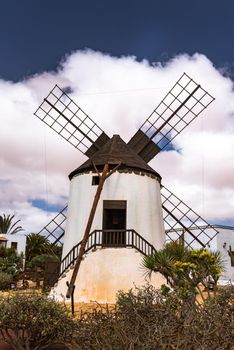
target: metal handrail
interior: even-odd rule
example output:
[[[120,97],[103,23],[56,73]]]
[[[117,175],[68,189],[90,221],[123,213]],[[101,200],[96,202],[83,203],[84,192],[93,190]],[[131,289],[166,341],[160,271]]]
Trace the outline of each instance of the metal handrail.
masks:
[[[123,248],[128,247],[133,248],[137,250],[142,254],[146,256],[148,255],[152,255],[155,249],[151,244],[138,233],[132,229],[128,229],[126,230],[94,230],[89,234],[89,238],[86,245],[85,254],[89,251],[98,247],[107,248]],[[72,265],[73,265],[78,256],[81,244],[81,240],[77,245],[75,245],[61,261],[60,276]]]

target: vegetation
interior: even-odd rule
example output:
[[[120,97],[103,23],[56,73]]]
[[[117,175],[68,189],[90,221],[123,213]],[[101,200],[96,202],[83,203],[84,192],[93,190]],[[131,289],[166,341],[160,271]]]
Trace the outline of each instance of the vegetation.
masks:
[[[0,272],[6,273],[8,278],[12,276],[11,280],[15,282],[22,278],[24,286],[28,285],[27,279],[34,281],[40,286],[40,281],[44,279],[46,262],[55,262],[60,260],[62,252],[61,247],[56,245],[52,246],[49,240],[44,236],[34,233],[27,235],[25,261],[25,272],[22,276],[24,256],[18,254],[14,248],[6,248],[0,245]],[[23,230],[18,224],[20,220],[16,221],[14,219],[14,215],[8,215],[4,214],[0,216],[0,234],[12,234],[17,233]],[[5,288],[6,282],[0,284],[0,290]],[[10,286],[10,282],[6,285]]]
[[[0,339],[9,344],[10,350],[35,350],[50,349],[53,344],[60,343],[63,349],[78,350],[174,350],[221,350],[230,349],[234,344],[234,290],[233,286],[219,289],[215,297],[206,299],[202,304],[192,302],[190,298],[185,304],[175,289],[165,296],[163,292],[155,290],[151,285],[143,288],[118,293],[116,307],[112,309],[98,305],[93,311],[83,312],[78,319],[73,319],[66,308],[53,300],[37,294],[14,294],[9,297],[0,298]]]
[[[120,350],[172,350],[176,349],[181,350],[221,350],[230,349],[234,344],[234,291],[232,287],[217,294],[215,298],[208,299],[203,304],[189,303],[182,303],[179,295],[174,291],[166,297],[160,292],[149,286],[143,289],[132,290],[127,293],[120,292],[118,296],[116,309],[110,310],[107,308],[97,309],[90,313],[84,313],[78,321],[74,338],[74,343],[72,349],[83,350],[107,350],[111,349]]]
[[[65,344],[70,342],[74,330],[75,324],[73,320],[68,315],[68,310],[62,305],[42,295],[32,294],[16,294],[6,298],[0,298],[0,338],[9,345],[12,350],[40,350],[48,348],[49,345],[56,343],[64,344],[64,349],[66,348]]]
[[[25,268],[24,279],[29,279],[35,282],[38,288],[42,284],[39,282],[44,281],[45,276],[45,272],[46,266],[48,262],[59,262],[61,255],[62,251],[61,247],[56,245],[52,246],[49,240],[45,237],[35,233],[32,233],[27,236],[26,249],[26,261]]]
[[[92,312],[82,312],[79,318],[75,320],[71,316],[65,306],[43,295],[28,293],[15,293],[6,297],[0,297],[0,340],[8,344],[11,350],[38,350],[49,349],[53,344],[60,343],[64,349],[75,350],[175,350],[219,350],[230,349],[234,344],[234,287],[217,288],[218,280],[223,270],[223,261],[219,252],[211,252],[206,249],[190,250],[180,244],[173,242],[149,256],[143,258],[143,267],[148,276],[155,272],[160,273],[165,277],[167,284],[162,286],[160,290],[156,290],[150,285],[140,289],[131,290],[127,293],[120,291],[117,295],[116,307],[112,309],[98,305]],[[38,234],[32,233],[27,236],[26,257],[26,267],[38,283],[43,279],[46,263],[59,261],[61,253],[61,247],[52,247],[48,239]],[[11,284],[19,279],[23,265],[23,256],[18,254],[13,248],[0,247],[0,290],[10,289]],[[17,226],[18,221],[13,224],[14,216],[4,215],[0,217],[0,229],[14,234],[22,230],[21,226]],[[203,302],[198,302],[197,296],[199,292]],[[213,293],[209,292],[210,283],[213,287]],[[208,297],[204,298],[204,291],[208,292]]]
[[[30,278],[33,282],[34,280],[39,288],[40,285],[40,281],[44,281],[45,275],[46,264],[49,262],[59,262],[59,257],[55,255],[42,254],[42,255],[35,256],[35,257],[31,259],[32,260],[28,263],[27,272],[28,270],[31,274],[31,278]]]
[[[13,281],[13,276],[11,274],[1,271],[0,272],[0,290],[5,290],[10,289],[11,285]]]
[[[60,245],[54,244],[56,245],[51,245],[50,248],[52,253],[50,253],[56,255],[61,261],[62,253],[62,246]]]
[[[55,255],[42,254],[42,255],[35,256],[30,262],[30,266],[32,269],[39,268],[43,270],[43,271],[45,270],[45,266],[47,262],[58,262],[59,260],[59,258]]]
[[[15,215],[13,215],[7,214],[9,215],[4,214],[2,215],[0,215],[0,234],[15,234],[21,231],[23,231],[23,228],[17,224],[20,222],[20,220],[17,220],[15,223],[14,220]]]
[[[32,233],[27,236],[26,251],[26,261],[31,261],[32,259],[33,258],[39,255],[46,254],[53,254],[49,240],[45,237],[39,234],[35,233]]]
[[[183,299],[191,298],[195,301],[196,292],[199,292],[202,298],[201,286],[205,288],[209,292],[209,288],[211,283],[216,293],[218,280],[224,268],[224,263],[219,252],[212,252],[205,249],[191,250],[175,242],[173,242],[168,244],[161,250],[156,251],[153,255],[144,257],[143,260],[143,266],[149,276],[154,272],[159,272],[164,276],[169,286],[180,294]],[[164,288],[165,292],[171,290],[168,288]]]
[[[18,254],[15,250],[14,248],[10,248],[0,247],[0,272],[3,272],[8,274],[11,275],[13,280],[16,281],[20,279],[21,273],[23,269],[23,254]],[[1,291],[1,287],[0,285],[0,289]]]

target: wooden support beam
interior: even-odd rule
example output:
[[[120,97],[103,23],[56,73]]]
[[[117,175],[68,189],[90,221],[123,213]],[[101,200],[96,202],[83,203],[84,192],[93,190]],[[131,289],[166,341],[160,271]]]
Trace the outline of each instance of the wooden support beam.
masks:
[[[94,162],[92,160],[92,164],[95,170],[99,177],[100,179],[101,177],[101,175],[96,166]]]
[[[105,164],[101,175],[100,180],[94,199],[90,213],[87,223],[85,231],[81,244],[78,256],[75,265],[71,279],[69,285],[66,296],[68,298],[70,298],[74,289],[75,282],[77,277],[80,266],[83,256],[85,252],[85,247],[87,243],[89,236],[95,213],[105,180],[106,180],[109,169],[109,165]]]
[[[119,163],[118,165],[107,174],[106,179],[112,175],[116,170],[117,172],[117,170],[122,164],[123,163]]]

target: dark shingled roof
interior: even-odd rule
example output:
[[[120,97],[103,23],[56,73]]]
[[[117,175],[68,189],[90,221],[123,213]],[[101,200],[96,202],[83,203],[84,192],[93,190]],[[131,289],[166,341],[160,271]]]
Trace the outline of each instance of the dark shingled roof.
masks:
[[[117,170],[128,170],[142,171],[153,175],[161,179],[161,176],[153,169],[139,156],[121,139],[119,135],[114,135],[104,146],[79,167],[72,172],[69,176],[70,181],[75,175],[89,171],[94,171],[93,163],[96,165],[97,169],[101,171],[104,165],[108,163],[112,169],[121,162],[122,165]]]

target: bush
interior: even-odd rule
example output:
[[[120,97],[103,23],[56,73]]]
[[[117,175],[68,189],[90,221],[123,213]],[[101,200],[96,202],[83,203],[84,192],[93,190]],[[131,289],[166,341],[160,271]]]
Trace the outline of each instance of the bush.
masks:
[[[8,257],[12,255],[16,255],[17,254],[15,248],[8,248],[1,246],[0,249],[0,257]]]
[[[56,343],[63,343],[65,350],[67,344],[71,341],[71,337],[74,329],[74,321],[69,317],[67,309],[62,305],[41,295],[33,294],[17,294],[16,294],[7,298],[0,298],[0,335],[3,341],[7,343],[15,350],[34,350],[45,349],[50,345]]]
[[[86,350],[91,349],[104,350],[111,349],[120,350],[131,349],[138,350],[145,349],[149,350],[170,349],[174,349],[169,347],[170,343],[169,339],[173,340],[179,331],[180,327],[177,311],[173,302],[165,303],[162,294],[149,286],[143,289],[130,290],[129,293],[119,292],[117,296],[117,301],[116,308],[111,311],[107,309],[95,310],[90,314],[86,313],[78,321],[76,341],[78,345],[78,349]]]
[[[79,319],[75,321],[68,316],[68,312],[64,306],[42,296],[33,294],[17,295],[0,299],[0,336],[15,350],[34,350],[51,349],[51,345],[57,343],[63,344],[63,350],[68,346],[73,350],[171,350],[175,349],[184,350],[229,350],[234,344],[234,287],[220,289],[216,297],[207,299],[203,304],[183,302],[176,292],[165,293],[157,290],[150,286],[141,289],[137,289],[118,293],[116,306],[112,309],[100,306],[91,312],[82,313]]]
[[[12,281],[13,283],[13,277],[12,275],[5,272],[0,271],[0,290],[6,290],[10,288],[11,286]]]
[[[30,278],[31,280],[36,282],[37,286],[40,287],[40,281],[44,281],[43,285],[44,285],[45,288],[45,274],[46,264],[50,262],[54,262],[59,263],[59,258],[55,255],[45,254],[41,254],[43,255],[38,255],[34,257],[27,263],[26,276]]]
[[[147,287],[143,289],[132,290],[127,293],[121,292],[118,295],[116,308],[111,311],[106,308],[97,309],[90,313],[84,313],[77,322],[76,335],[75,334],[76,345],[72,349],[87,350],[105,350],[109,349],[122,350],[130,349],[139,350],[171,350],[175,349],[186,350],[219,350],[230,349],[234,344],[234,288],[229,288],[220,292],[217,298],[209,299],[204,304],[186,303],[182,302],[176,293],[172,292],[165,297],[162,293],[151,287]]]
[[[38,267],[42,269],[43,271],[45,270],[45,266],[47,262],[55,262],[59,261],[59,259],[56,255],[42,254],[43,255],[38,255],[32,258],[32,259],[28,265],[29,265],[29,268],[34,269]]]
[[[0,252],[0,271],[5,272],[12,275],[14,280],[15,281],[19,280],[23,267],[23,254],[19,254],[12,248],[7,248],[1,247]]]

